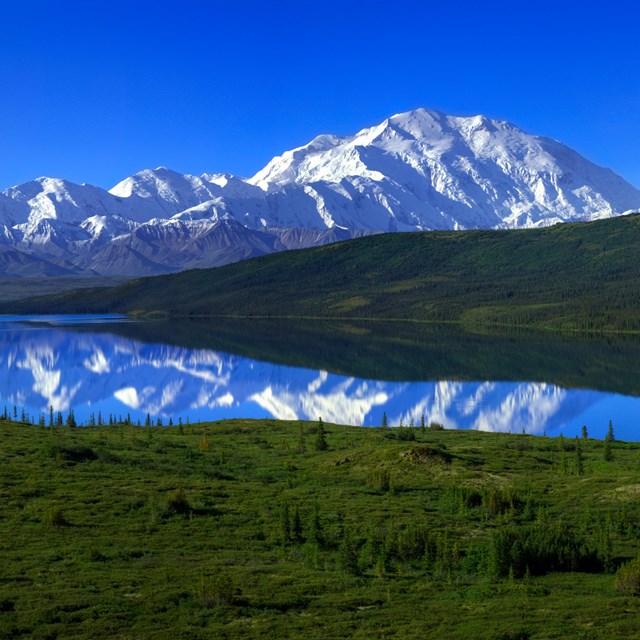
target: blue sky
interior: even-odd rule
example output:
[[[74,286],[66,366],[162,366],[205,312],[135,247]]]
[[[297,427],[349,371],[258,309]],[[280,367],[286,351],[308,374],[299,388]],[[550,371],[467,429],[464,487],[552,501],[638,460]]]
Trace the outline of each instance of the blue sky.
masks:
[[[5,0],[0,11],[0,189],[44,174],[109,187],[137,170],[163,165],[188,173],[227,172],[250,176],[276,154],[304,143],[321,133],[349,134],[393,114],[423,105],[457,115],[483,114],[511,121],[530,132],[555,137],[640,187],[640,51],[637,28],[639,16],[632,3],[612,1],[589,8],[589,3],[567,2],[372,2],[350,0],[253,2],[113,0],[69,1]]]

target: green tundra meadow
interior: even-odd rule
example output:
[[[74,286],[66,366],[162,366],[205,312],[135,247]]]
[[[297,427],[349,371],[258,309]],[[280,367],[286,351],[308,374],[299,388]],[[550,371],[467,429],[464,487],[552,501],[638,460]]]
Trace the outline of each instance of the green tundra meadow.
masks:
[[[535,638],[636,638],[640,606],[640,443],[618,442],[612,430],[607,440],[593,440],[585,433],[553,438],[440,429],[439,425],[393,428],[362,428],[314,422],[238,420],[167,427],[42,427],[0,420],[0,638],[68,639],[111,638],[324,638],[416,638],[509,640]]]

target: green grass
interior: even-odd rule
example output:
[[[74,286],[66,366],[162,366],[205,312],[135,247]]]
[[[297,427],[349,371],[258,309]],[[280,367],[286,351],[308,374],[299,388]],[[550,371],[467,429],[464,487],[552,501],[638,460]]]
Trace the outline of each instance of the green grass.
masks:
[[[94,289],[5,305],[6,312],[124,312],[141,315],[274,317],[400,319],[480,325],[522,326],[568,331],[640,331],[640,261],[640,214],[587,223],[565,224],[536,230],[395,233],[363,238],[311,249],[280,253],[221,267],[137,280],[112,289]]]
[[[558,440],[531,436],[431,430],[377,430],[325,424],[329,451],[315,451],[316,423],[237,420],[182,428],[118,428],[47,429],[0,422],[0,638],[487,638],[630,638],[636,633],[639,600],[615,590],[615,567],[638,553],[640,529],[640,444],[615,442],[613,462],[604,462],[602,441],[581,440],[586,474],[576,475],[574,441],[565,439],[565,473]],[[500,576],[472,560],[499,534],[560,528],[596,550],[605,566],[588,573],[565,572],[517,577]]]

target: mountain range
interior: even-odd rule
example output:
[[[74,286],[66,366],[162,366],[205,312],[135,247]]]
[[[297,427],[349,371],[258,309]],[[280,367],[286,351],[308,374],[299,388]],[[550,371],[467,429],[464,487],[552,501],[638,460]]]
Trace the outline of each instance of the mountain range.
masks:
[[[532,228],[572,221],[592,221],[640,209],[640,191],[608,169],[601,168],[555,140],[528,134],[510,123],[481,117],[455,117],[431,110],[419,109],[390,117],[378,125],[346,137],[322,135],[303,146],[277,156],[251,179],[225,174],[182,175],[163,167],[139,172],[107,191],[98,187],[45,177],[0,192],[0,267],[5,277],[82,275],[137,276],[216,266],[281,250],[314,246],[371,234],[398,231]]]

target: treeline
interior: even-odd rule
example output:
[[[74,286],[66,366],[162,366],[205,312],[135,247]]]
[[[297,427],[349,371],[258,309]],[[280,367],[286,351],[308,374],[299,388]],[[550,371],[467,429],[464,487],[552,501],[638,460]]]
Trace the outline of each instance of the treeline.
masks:
[[[11,412],[5,404],[3,411],[0,415],[0,421],[8,421],[19,422],[26,425],[55,428],[63,427],[98,427],[107,426],[111,427],[122,426],[136,426],[140,427],[163,426],[174,426],[174,418],[170,416],[166,419],[160,417],[152,418],[148,412],[144,421],[139,418],[134,420],[129,413],[125,415],[110,412],[103,415],[102,411],[91,412],[87,420],[76,420],[74,409],[70,409],[65,413],[50,406],[48,412],[40,412],[36,415],[27,412],[23,407],[13,406]],[[183,419],[180,415],[177,419],[178,426],[183,426]],[[184,424],[190,425],[189,417],[185,418]]]

